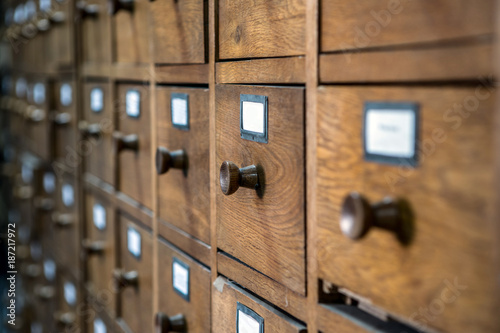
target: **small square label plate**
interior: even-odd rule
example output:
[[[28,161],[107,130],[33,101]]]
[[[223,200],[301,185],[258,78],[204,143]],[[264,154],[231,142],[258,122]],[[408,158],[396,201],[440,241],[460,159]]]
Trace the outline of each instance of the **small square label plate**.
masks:
[[[103,321],[99,318],[95,318],[93,323],[93,327],[94,327],[93,333],[107,333],[107,328]]]
[[[47,280],[50,281],[54,281],[56,273],[56,265],[54,261],[50,259],[46,259],[43,264],[44,275]]]
[[[44,191],[48,194],[54,193],[55,189],[55,176],[54,174],[50,172],[46,172],[43,177],[43,185]]]
[[[267,96],[240,94],[240,130],[241,138],[262,143],[268,143],[268,100]]]
[[[264,333],[264,319],[255,312],[243,304],[238,302],[237,304],[236,333]]]
[[[95,227],[100,230],[104,230],[106,226],[106,211],[104,207],[99,203],[95,203],[93,207],[93,219]]]
[[[90,107],[93,112],[101,112],[103,109],[103,92],[101,88],[93,88],[90,93]]]
[[[364,151],[366,160],[382,163],[401,165],[408,165],[416,167],[418,163],[418,154],[419,108],[417,104],[411,103],[391,103],[370,102],[365,103],[364,114]]]
[[[188,94],[180,93],[171,93],[171,118],[173,127],[178,128],[184,130],[189,130],[189,101]]]
[[[69,282],[65,282],[64,285],[64,296],[65,300],[68,305],[72,306],[76,305],[77,294],[75,285],[73,283]]]
[[[131,89],[133,90],[128,90],[126,93],[126,114],[131,117],[136,118],[140,117],[140,92],[137,90]]]
[[[141,236],[139,232],[130,226],[127,231],[127,244],[128,250],[133,256],[139,260],[141,259]]]
[[[172,281],[174,290],[183,298],[188,301],[190,300],[190,270],[189,266],[185,263],[176,258],[173,258],[172,269]]]
[[[60,102],[63,106],[67,107],[71,105],[72,103],[72,88],[70,84],[69,83],[65,83],[61,85],[60,90]]]
[[[67,207],[71,207],[74,203],[74,190],[72,185],[68,184],[63,184],[62,189],[62,200],[63,204]]]
[[[46,95],[45,86],[44,84],[39,82],[39,83],[34,84],[33,89],[33,100],[36,104],[40,105],[44,103],[45,101]]]

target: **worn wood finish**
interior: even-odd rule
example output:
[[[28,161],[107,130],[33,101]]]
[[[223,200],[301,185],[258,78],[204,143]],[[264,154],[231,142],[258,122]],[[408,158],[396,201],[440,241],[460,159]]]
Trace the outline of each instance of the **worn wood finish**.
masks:
[[[492,252],[494,245],[492,234],[494,230],[489,215],[495,190],[493,183],[493,90],[478,83],[470,87],[413,88],[339,87],[320,87],[318,91],[319,114],[318,119],[318,255],[319,277],[354,292],[374,304],[415,325],[456,332],[468,332],[479,329],[483,332],[494,332],[499,324],[494,305],[498,295],[493,271]],[[419,166],[415,169],[402,165],[391,166],[363,161],[362,126],[362,111],[364,101],[408,101],[420,104],[420,133]],[[339,217],[343,199],[350,191],[357,191],[374,202],[387,196],[400,197],[408,201],[414,214],[414,235],[409,245],[403,246],[392,233],[373,229],[363,240],[353,241],[343,235],[339,227]],[[430,321],[418,310],[429,308],[436,312],[439,305],[447,308]],[[480,306],[482,311],[470,311]],[[367,281],[378,281],[376,285]]]
[[[91,81],[85,83],[83,89],[83,119],[86,125],[97,126],[99,130],[98,136],[86,135],[84,134],[81,138],[90,148],[86,155],[86,170],[101,179],[105,182],[113,185],[115,182],[116,159],[114,155],[112,134],[114,129],[114,103],[108,82],[95,82]],[[103,106],[101,111],[93,111],[91,108],[91,91],[94,89],[100,89],[103,94]]]
[[[124,215],[125,214],[118,213],[119,232],[119,267],[125,271],[138,271],[138,287],[130,286],[125,288],[120,292],[118,302],[118,316],[124,320],[129,329],[133,332],[153,332],[153,318],[151,297],[152,289],[152,252],[153,240],[150,232],[147,231]],[[128,228],[134,228],[141,236],[141,257],[139,260],[129,252],[127,245],[127,232]]]
[[[84,16],[86,15],[83,11],[78,14],[81,24],[82,61],[83,63],[98,64],[108,64],[112,61],[111,54],[111,47],[110,22],[111,18],[108,12],[108,4],[106,0],[88,0],[84,2],[87,6],[98,6],[98,13],[94,16]]]
[[[486,34],[492,34],[494,30],[494,0],[485,0],[474,3],[466,0],[419,1],[406,1],[364,0],[353,3],[340,0],[321,0],[320,32],[320,43],[322,52],[342,51],[355,51],[363,48],[434,42],[440,42],[452,39],[475,36]]]
[[[159,0],[151,3],[151,7],[152,22],[154,33],[153,41],[154,47],[154,62],[164,64],[174,64],[205,63],[206,59],[206,36],[205,34],[207,22],[206,10],[207,0],[186,0],[182,1],[170,0]]]
[[[129,11],[123,9],[118,11],[112,18],[112,23],[114,35],[115,51],[115,61],[118,63],[131,64],[148,63],[149,59],[149,39],[147,38],[149,31],[148,26],[149,22],[149,12],[150,2],[147,0],[133,0],[133,10]]]
[[[209,213],[209,197],[210,193],[209,180],[209,134],[207,125],[208,119],[208,89],[177,88],[163,87],[158,86],[156,91],[157,105],[157,147],[164,147],[170,151],[183,150],[187,157],[187,168],[183,170],[179,169],[170,169],[164,174],[158,175],[158,183],[159,207],[158,214],[161,219],[175,226],[207,244],[210,242]],[[189,130],[179,129],[172,124],[171,93],[182,93],[188,95]]]
[[[186,83],[195,84],[208,84],[209,72],[209,68],[207,64],[197,64],[193,65],[186,65],[164,66],[156,66],[155,71],[156,83],[169,83],[182,84]]]
[[[219,44],[218,55],[220,59],[250,58],[259,57],[274,57],[304,55],[305,51],[305,0],[268,1],[257,0],[250,3],[244,0],[219,0],[218,33]]]
[[[202,333],[209,332],[211,327],[210,323],[210,319],[211,312],[210,308],[211,297],[210,299],[211,283],[210,270],[203,266],[184,254],[180,252],[168,243],[158,240],[159,244],[158,260],[159,270],[159,289],[161,292],[159,302],[159,311],[164,313],[170,317],[180,314],[184,315],[189,332],[198,333]],[[189,266],[189,301],[185,299],[176,292],[173,287],[173,278],[172,267],[174,258]]]
[[[270,59],[258,59],[229,62],[220,62],[216,64],[216,83],[236,83],[245,84],[250,83],[273,84],[304,84],[306,79],[305,62],[305,57],[293,57]]]
[[[305,322],[307,321],[307,316],[306,297],[300,295],[285,287],[280,283],[275,281],[244,264],[231,258],[226,254],[218,252],[217,256],[218,268],[218,272],[234,281],[246,289],[250,290],[259,296],[265,299],[277,307],[297,318]]]
[[[134,134],[139,135],[139,147],[137,152],[131,151],[123,151],[119,153],[118,159],[118,189],[151,210],[152,200],[152,196],[150,184],[151,176],[151,159],[150,150],[151,139],[149,133],[150,123],[149,90],[147,85],[119,84],[117,86],[118,101],[117,130],[125,135]],[[126,96],[127,90],[139,90],[140,96],[140,116],[136,118],[131,117],[126,114]]]
[[[304,90],[300,88],[291,88],[230,86],[218,85],[216,89],[216,121],[217,155],[216,164],[219,168],[224,161],[231,161],[241,167],[256,165],[262,169],[260,182],[263,183],[263,197],[259,197],[257,191],[249,189],[241,189],[229,196],[225,196],[219,187],[216,191],[217,199],[217,246],[221,249],[296,292],[305,295],[305,259],[304,164],[304,152],[303,148],[304,136]],[[240,94],[264,95],[268,97],[268,145],[241,139],[240,134]]]
[[[409,82],[456,81],[475,80],[480,76],[489,76],[492,72],[492,53],[493,47],[489,38],[479,43],[454,44],[447,47],[423,48],[369,52],[322,54],[319,59],[319,74],[321,83],[370,82]]]
[[[266,303],[256,298],[237,286],[229,282],[224,277],[219,277],[216,282],[219,282],[217,287],[213,285],[212,291],[214,307],[212,310],[212,332],[217,333],[236,332],[237,302],[241,303],[255,312],[264,319],[264,331],[267,333],[303,333],[307,332],[305,326],[272,307]]]

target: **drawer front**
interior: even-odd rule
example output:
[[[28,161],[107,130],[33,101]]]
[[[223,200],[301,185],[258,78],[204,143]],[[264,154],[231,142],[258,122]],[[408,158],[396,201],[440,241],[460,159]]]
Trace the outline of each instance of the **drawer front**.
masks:
[[[156,63],[173,64],[205,63],[206,59],[206,36],[205,32],[208,28],[207,14],[207,6],[208,2],[204,0],[187,0],[183,1],[169,0],[159,0],[151,3],[151,12],[153,21],[154,29],[155,52],[154,57]]]
[[[115,184],[115,163],[116,159],[114,154],[112,133],[114,129],[112,96],[109,87],[107,83],[90,82],[85,84],[84,89],[84,122],[79,125],[82,138],[90,145],[91,150],[86,159],[87,165],[86,170],[97,177],[109,184]]]
[[[295,56],[305,54],[305,0],[287,0],[283,1],[275,0],[259,0],[250,2],[243,0],[219,0],[219,59],[266,57]]]
[[[29,141],[28,144],[31,150],[43,159],[48,160],[50,159],[50,143],[51,145],[50,137],[49,116],[48,112],[50,111],[49,88],[46,80],[38,79],[28,85],[28,101],[29,105],[25,113],[26,133],[26,137]]]
[[[81,20],[82,38],[82,46],[83,60],[85,63],[100,64],[108,64],[111,60],[110,48],[111,42],[109,24],[110,17],[108,13],[108,8],[107,1],[101,0],[91,0],[85,1],[85,5],[78,7]]]
[[[87,222],[85,226],[86,236],[82,244],[82,248],[83,254],[86,258],[87,274],[87,286],[97,295],[103,295],[102,300],[109,311],[114,312],[115,308],[115,297],[111,294],[112,276],[113,271],[116,266],[115,237],[115,211],[108,199],[89,190],[86,194],[86,212]]]
[[[132,6],[117,7],[117,11],[114,15],[112,20],[114,27],[116,51],[116,57],[115,61],[119,63],[147,63],[149,60],[149,53],[148,36],[149,30],[148,26],[150,21],[149,18],[149,10],[150,2],[147,0],[134,0]]]
[[[59,23],[54,23],[53,29],[52,27],[49,33],[53,34],[56,40],[55,43],[57,52],[53,54],[55,62],[53,65],[65,68],[74,64],[74,31],[75,27],[74,20],[74,4],[70,2],[60,1],[55,0],[57,4],[53,3],[54,8],[57,8],[56,12],[62,12],[65,18]]]
[[[468,88],[404,88],[320,87],[318,91],[319,116],[318,121],[318,259],[319,277],[360,295],[376,305],[420,325],[457,332],[468,332],[481,326],[481,331],[490,332],[499,323],[494,313],[486,311],[469,311],[474,304],[482,303],[485,309],[494,309],[493,300],[481,297],[495,290],[492,253],[493,245],[493,225],[489,219],[491,198],[494,194],[493,133],[494,101],[493,92],[482,86]],[[447,308],[430,322],[417,309],[441,309],[441,305]],[[416,141],[418,145],[416,163],[400,156],[411,156],[414,148],[405,146],[414,139],[417,132]],[[387,158],[373,162],[365,159],[365,145],[367,153],[396,156],[392,160]],[[408,121],[400,117],[416,104],[418,111],[416,120]],[[360,198],[345,200],[351,192],[357,192],[366,199],[364,203]],[[392,116],[381,115],[376,109],[379,102],[385,111],[392,111]],[[391,205],[374,205],[387,197],[392,198]],[[390,218],[383,218],[384,211],[390,213],[396,223],[385,224]],[[395,104],[401,112],[391,110]],[[363,145],[362,133],[368,137]]]
[[[151,209],[151,179],[150,124],[149,96],[147,87],[139,85],[122,84],[118,85],[119,113],[117,128],[121,136],[126,140],[135,134],[137,139],[137,144],[133,147],[125,145],[121,151],[117,152],[119,155],[119,182],[118,186],[119,190],[145,206]],[[115,143],[119,140],[115,139]]]
[[[159,310],[165,318],[172,318],[177,315],[183,315],[185,322],[185,327],[189,328],[189,332],[197,333],[210,332],[210,311],[211,303],[210,294],[211,286],[210,271],[189,257],[183,254],[167,243],[159,241],[159,290],[162,290],[159,300]]]
[[[41,240],[44,253],[50,252],[55,243],[52,215],[56,208],[57,187],[56,176],[52,171],[44,170],[42,177],[42,185],[43,189],[40,196],[35,197],[35,207],[37,210],[37,215],[36,220],[40,222],[40,240]],[[37,200],[38,202],[38,208],[37,205]]]
[[[124,280],[116,285],[121,285],[118,310],[118,314],[125,322],[132,332],[153,332],[152,293],[152,257],[153,247],[151,234],[121,214],[119,218],[120,232],[120,243],[119,266],[122,273],[137,272],[137,278],[136,283]]]
[[[321,0],[320,38],[321,52],[352,50],[357,50],[369,47],[389,46],[425,42],[437,42],[462,37],[468,37],[494,33],[494,9],[495,1],[487,0],[472,2],[466,0],[418,1],[404,1],[364,0],[353,3],[337,0]]]
[[[288,317],[287,315],[273,308],[269,304],[257,299],[238,287],[228,282],[225,278],[219,277],[216,281],[217,287],[212,287],[213,301],[212,321],[214,333],[242,333],[246,332],[287,333],[307,333],[305,326]]]
[[[53,315],[58,332],[77,332],[81,330],[81,314],[79,313],[83,307],[83,299],[81,295],[81,291],[78,283],[67,275],[60,275],[58,282],[58,289],[57,293],[58,297],[58,304],[56,312]]]
[[[76,86],[73,80],[63,80],[55,83],[56,109],[53,121],[54,122],[55,158],[61,160],[65,160],[66,165],[75,167],[74,163],[78,163],[80,156],[76,149],[76,122],[77,118],[76,105]]]
[[[234,163],[236,169],[255,165],[259,184],[257,189],[240,187],[236,192],[230,195],[224,195],[220,188],[217,192],[217,244],[219,248],[298,293],[305,294],[305,265],[304,166],[304,90],[300,88],[283,88],[219,85],[216,89],[216,106],[217,168],[227,161]],[[261,124],[267,118],[267,143],[257,142],[241,138],[240,119],[240,95],[251,96],[261,101],[267,99],[268,118],[262,113],[262,103],[246,104],[245,105],[261,107],[254,114],[251,108],[243,109],[250,111],[244,128],[266,132],[266,124]],[[251,122],[254,118],[261,121],[254,129]],[[229,176],[228,172],[220,173],[220,177]],[[237,183],[231,179],[231,187]]]
[[[159,175],[159,217],[209,245],[210,239],[209,206],[210,202],[209,165],[209,129],[207,125],[209,121],[208,106],[208,90],[204,89],[175,88],[157,87],[158,122],[157,123],[158,143],[157,151],[167,149],[169,153],[164,153],[157,157],[158,163],[165,161],[164,167],[158,170],[163,173]],[[183,151],[181,158],[184,162],[176,166],[171,162],[167,164],[168,158],[179,151]]]

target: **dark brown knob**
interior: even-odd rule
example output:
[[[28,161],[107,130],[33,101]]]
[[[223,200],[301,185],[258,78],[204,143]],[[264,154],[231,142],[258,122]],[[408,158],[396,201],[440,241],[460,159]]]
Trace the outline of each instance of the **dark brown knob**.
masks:
[[[93,241],[88,239],[84,239],[82,242],[82,246],[87,256],[92,255],[101,254],[104,252],[105,248],[105,243],[101,241]]]
[[[55,225],[56,226],[62,228],[69,227],[73,225],[75,220],[73,214],[65,213],[67,214],[57,213],[57,212],[52,215],[52,219]]]
[[[35,295],[42,300],[47,301],[48,301],[54,298],[55,294],[55,288],[51,286],[39,286],[35,288]]]
[[[37,28],[40,32],[45,32],[49,30],[50,28],[50,23],[49,19],[45,18],[41,18],[36,22],[36,26]]]
[[[89,124],[85,121],[81,121],[78,126],[82,137],[84,138],[93,137],[99,137],[101,133],[101,128],[99,124],[97,123],[93,124]]]
[[[49,18],[50,22],[56,24],[61,24],[65,22],[66,20],[66,14],[62,11],[56,11],[52,12]]]
[[[62,112],[57,114],[54,116],[54,123],[59,126],[66,126],[70,124],[72,119],[71,114],[70,114],[66,112]]]
[[[115,150],[118,154],[119,153],[123,150],[127,150],[138,151],[139,147],[139,138],[137,134],[124,135],[121,133],[114,133]]]
[[[158,147],[156,153],[156,168],[159,175],[166,173],[171,168],[181,169],[185,170],[186,166],[187,157],[184,150],[169,151],[166,147]]]
[[[113,272],[113,279],[115,290],[119,291],[127,287],[137,287],[139,282],[138,277],[138,272],[136,271],[130,271],[126,272],[126,271],[119,269],[115,269]]]
[[[344,235],[354,240],[360,239],[365,236],[371,227],[376,227],[391,231],[395,233],[401,241],[406,243],[409,240],[412,222],[412,216],[410,208],[405,201],[388,198],[372,205],[359,193],[351,192],[344,200],[341,213],[340,224],[340,229]]]
[[[86,1],[78,1],[76,5],[80,15],[81,20],[88,18],[95,18],[98,16],[99,12],[99,5],[95,4],[87,4]]]
[[[26,111],[26,112],[25,116],[27,121],[34,123],[42,122],[45,118],[46,115],[44,110],[36,107],[34,106],[29,106]]]
[[[53,210],[55,206],[54,200],[50,198],[36,197],[34,200],[34,208],[42,212],[49,212]]]
[[[65,327],[69,327],[75,324],[76,322],[76,317],[75,313],[71,312],[67,312],[61,313],[62,312],[58,312],[54,314],[54,318],[56,321],[58,325]]]
[[[108,5],[109,13],[112,15],[116,14],[119,10],[126,10],[132,12],[134,8],[134,0],[108,0]]]
[[[226,195],[230,195],[237,191],[239,187],[243,187],[252,189],[256,189],[259,184],[259,179],[256,165],[251,165],[240,169],[237,165],[230,161],[226,161],[222,163],[220,170],[220,185],[222,192]]]
[[[24,38],[29,39],[34,38],[38,32],[36,25],[30,22],[26,24],[24,24],[21,28],[21,34]]]
[[[155,321],[156,333],[168,333],[170,332],[183,333],[187,331],[187,325],[186,320],[184,315],[180,314],[174,315],[176,316],[169,317],[164,313],[161,312],[156,314]]]

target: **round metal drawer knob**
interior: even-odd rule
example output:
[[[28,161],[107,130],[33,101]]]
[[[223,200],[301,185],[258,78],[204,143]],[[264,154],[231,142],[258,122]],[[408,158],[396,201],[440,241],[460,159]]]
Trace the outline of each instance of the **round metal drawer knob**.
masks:
[[[165,313],[160,312],[156,314],[155,321],[156,333],[168,333],[173,332],[182,333],[187,331],[187,325],[184,314],[178,314],[169,318]]]
[[[115,290],[119,291],[127,287],[137,287],[139,282],[138,273],[137,271],[126,271],[119,269],[115,269],[113,272],[113,281],[115,289]]]
[[[110,15],[113,15],[117,13],[120,9],[127,10],[131,12],[132,12],[134,8],[134,0],[108,0],[108,8]]]
[[[379,202],[372,205],[361,195],[356,192],[352,192],[345,197],[342,207],[340,222],[340,228],[343,234],[349,238],[356,240],[363,238],[372,227],[376,227],[394,232],[398,238],[403,243],[408,243],[411,237],[412,229],[412,214],[409,206],[404,200],[387,198]]]
[[[105,246],[104,242],[100,241],[93,241],[88,239],[84,239],[82,242],[82,247],[84,251],[84,252],[87,256],[101,254],[105,251]]]
[[[93,137],[95,138],[99,137],[101,133],[101,129],[100,125],[96,123],[94,124],[90,124],[85,121],[81,121],[78,125],[79,130],[82,137],[85,138]]]
[[[255,189],[259,186],[259,180],[257,168],[254,164],[246,167],[240,168],[234,163],[229,161],[224,161],[220,168],[220,185],[222,192],[226,195],[230,195],[236,192],[240,186],[241,187]]]
[[[160,175],[166,173],[171,168],[181,169],[184,170],[187,164],[187,157],[184,150],[169,151],[166,147],[158,147],[156,151],[156,156],[155,160],[157,173]]]
[[[118,153],[124,150],[138,151],[139,149],[139,138],[137,134],[124,135],[121,133],[115,133],[114,136],[115,149],[117,153]]]
[[[95,4],[87,4],[86,1],[80,1],[78,2],[77,3],[77,9],[79,10],[81,19],[90,18],[95,18],[98,16],[99,12],[99,5]]]

